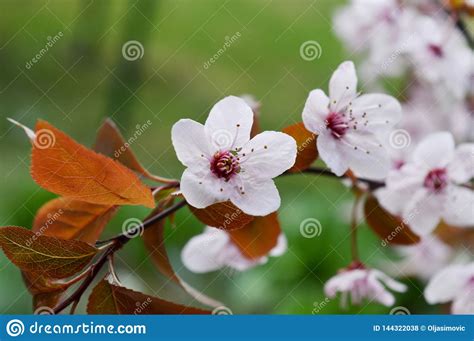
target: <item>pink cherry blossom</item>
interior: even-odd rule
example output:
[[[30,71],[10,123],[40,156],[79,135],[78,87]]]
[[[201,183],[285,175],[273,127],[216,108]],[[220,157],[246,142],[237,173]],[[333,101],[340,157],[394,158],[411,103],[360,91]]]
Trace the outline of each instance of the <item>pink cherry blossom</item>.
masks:
[[[401,216],[416,234],[422,236],[430,234],[442,219],[450,225],[461,227],[474,227],[474,191],[465,185],[474,175],[474,144],[466,143],[455,147],[452,135],[446,132],[439,132],[430,135],[421,141],[414,150],[410,160],[399,169],[391,171],[386,181],[386,187],[378,190],[376,195],[382,206],[395,215]]]
[[[427,302],[432,304],[452,302],[451,310],[453,314],[474,314],[474,263],[469,263],[471,264],[461,265],[457,264],[449,266],[442,270],[433,277],[425,289],[424,294]]]
[[[349,295],[351,303],[356,305],[361,304],[364,299],[373,300],[387,306],[392,306],[395,301],[393,294],[387,288],[397,292],[405,292],[407,289],[405,285],[395,280],[378,270],[374,269],[368,269],[362,266],[352,267],[342,270],[325,284],[324,290],[326,295],[330,298],[336,297],[337,293],[341,292],[341,305],[346,306]]]
[[[390,261],[384,262],[384,269],[386,269],[387,273],[396,277],[407,276],[414,276],[426,281],[430,279],[434,274],[450,263],[454,255],[454,249],[444,243],[435,236],[431,236],[424,237],[419,243],[408,246],[400,246],[396,248],[402,259],[398,261]]]
[[[197,208],[204,208],[218,202],[230,201],[246,213],[255,216],[264,216],[277,210],[280,205],[280,197],[277,189],[272,179],[292,167],[295,161],[297,150],[295,140],[290,136],[281,132],[269,131],[261,133],[250,140],[250,133],[253,122],[253,112],[243,99],[233,96],[229,96],[218,102],[212,109],[204,125],[189,119],[183,119],[174,124],[172,131],[172,141],[179,160],[187,167],[182,176],[181,183],[181,192],[189,204]]]
[[[358,177],[381,179],[385,177],[390,167],[390,161],[386,149],[382,144],[383,137],[401,118],[401,107],[397,100],[390,96],[382,94],[373,94],[357,95],[357,78],[353,62],[348,61],[341,64],[333,74],[329,84],[329,97],[320,89],[311,91],[305,105],[302,116],[305,127],[310,131],[318,135],[317,144],[320,157],[331,169],[336,175],[341,176],[350,168]]]

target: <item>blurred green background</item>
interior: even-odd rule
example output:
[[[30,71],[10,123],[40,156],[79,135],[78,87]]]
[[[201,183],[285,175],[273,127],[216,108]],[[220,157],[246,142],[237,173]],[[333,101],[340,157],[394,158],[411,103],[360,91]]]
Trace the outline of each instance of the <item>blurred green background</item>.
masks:
[[[262,103],[261,125],[264,130],[278,130],[301,119],[302,108],[310,90],[319,87],[326,89],[328,80],[334,68],[345,59],[351,58],[333,33],[331,26],[332,13],[343,1],[240,0],[236,1],[177,0],[65,0],[49,1],[1,0],[0,5],[0,187],[0,224],[30,227],[35,213],[41,205],[54,196],[38,187],[29,176],[30,146],[22,131],[8,123],[5,118],[10,117],[32,127],[38,118],[46,119],[88,147],[93,143],[96,131],[105,117],[112,117],[127,138],[134,134],[136,125],[151,120],[153,125],[131,146],[142,163],[156,174],[178,178],[183,170],[171,148],[170,129],[175,120],[187,117],[203,122],[213,104],[226,95],[252,94]],[[188,239],[202,230],[203,226],[186,209],[179,211],[175,228],[167,227],[167,246],[176,271],[192,285],[226,304],[234,313],[311,314],[316,307],[320,314],[347,313],[389,313],[390,309],[376,304],[366,304],[346,310],[340,309],[338,300],[326,300],[322,289],[324,282],[349,262],[348,218],[352,196],[342,184],[331,179],[305,175],[297,175],[276,180],[282,195],[281,222],[289,241],[289,249],[285,255],[244,273],[226,270],[198,276],[183,268],[178,254]],[[179,302],[197,304],[156,271],[139,239],[134,239],[119,254],[117,264],[122,282],[129,287]],[[0,313],[31,313],[31,299],[22,282],[19,271],[1,253],[0,258]],[[362,259],[375,266],[392,255],[363,224],[360,235]],[[413,313],[432,313],[440,311],[424,303],[421,284],[413,280],[404,280],[410,287],[409,293],[397,296],[397,305],[406,307]],[[129,217],[144,217],[148,210],[135,207],[124,207],[105,230],[104,238],[120,232],[122,222]],[[322,235],[311,239],[303,238],[299,231],[300,222],[312,216],[322,223]],[[122,45],[130,40],[138,40],[144,47],[143,58],[129,62],[122,55]],[[301,44],[309,40],[316,40],[322,48],[321,56],[313,61],[302,60],[299,52]],[[241,36],[207,69],[203,65],[238,31]],[[39,53],[48,41],[55,44],[29,68],[25,64]],[[78,310],[84,312],[85,299]]]

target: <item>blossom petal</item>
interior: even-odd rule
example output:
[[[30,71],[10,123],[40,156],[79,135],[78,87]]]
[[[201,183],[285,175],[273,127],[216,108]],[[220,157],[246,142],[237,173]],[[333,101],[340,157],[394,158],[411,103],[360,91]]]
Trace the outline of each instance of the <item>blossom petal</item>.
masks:
[[[256,266],[260,264],[263,264],[267,262],[267,257],[263,257],[254,260],[246,258],[235,245],[231,243],[231,244],[226,247],[224,256],[224,264],[229,267],[235,269],[239,271],[244,271]]]
[[[178,158],[182,164],[188,167],[202,167],[209,164],[208,158],[210,155],[208,141],[204,131],[204,125],[189,119],[181,119],[172,126],[172,142]]]
[[[421,141],[415,149],[413,153],[413,160],[418,164],[426,167],[430,169],[441,167],[445,167],[451,160],[454,154],[454,140],[450,132],[437,132],[430,135]]]
[[[395,299],[394,295],[385,288],[379,281],[372,272],[372,270],[367,279],[367,285],[370,290],[367,295],[369,299],[373,299],[382,304],[388,307],[393,305],[395,303]]]
[[[323,91],[319,89],[310,92],[305,104],[302,115],[303,122],[307,130],[319,135],[326,127],[325,121],[327,116],[329,112],[329,99]]]
[[[218,202],[225,201],[228,194],[227,186],[225,191],[219,191],[225,183],[216,178],[209,172],[204,172],[196,173],[188,168],[183,173],[181,180],[180,188],[183,195],[187,202],[192,206],[198,208],[204,208]]]
[[[374,192],[374,194],[382,207],[391,213],[399,216],[401,215],[406,204],[412,196],[414,192],[407,190],[394,190],[387,187],[383,187]]]
[[[251,128],[253,123],[253,114],[252,110],[244,100],[238,97],[233,96],[229,96],[216,103],[212,109],[205,123],[205,132],[212,146],[217,150],[232,150],[243,147],[245,143],[249,141]]]
[[[372,271],[376,277],[376,278],[382,282],[390,289],[397,292],[406,292],[407,288],[408,287],[404,284],[395,280],[383,272],[375,269]]]
[[[403,215],[404,220],[416,234],[422,237],[431,233],[436,227],[440,220],[445,201],[442,193],[434,194],[423,188],[421,188],[414,193],[411,200],[406,205]]]
[[[351,270],[342,272],[334,276],[325,283],[324,290],[325,294],[329,297],[332,298],[336,296],[337,292],[347,292],[351,290],[355,282],[364,278],[368,275],[366,270],[355,269],[357,270]]]
[[[425,289],[424,294],[426,300],[429,304],[444,303],[453,300],[467,283],[470,275],[471,275],[467,270],[466,266],[462,265],[451,265],[442,270],[435,275],[428,284]]]
[[[387,152],[378,139],[373,134],[360,131],[352,131],[346,134],[343,138],[346,143],[343,147],[347,149],[345,154],[346,156],[349,168],[353,171],[356,176],[371,179],[384,179],[387,175],[389,171],[391,163]]]
[[[228,244],[229,238],[226,232],[213,228],[211,231],[208,227],[202,234],[192,237],[184,247],[181,254],[181,258],[184,265],[187,268],[191,271],[197,273],[203,273],[218,270],[224,266],[222,257],[219,257]]]
[[[317,147],[319,154],[321,158],[332,171],[338,176],[342,176],[348,169],[348,165],[345,154],[345,150],[339,141],[334,138],[330,133],[324,133],[319,135],[317,139]]]
[[[276,211],[280,207],[281,201],[278,191],[273,181],[274,180],[263,180],[265,181],[254,182],[247,181],[242,183],[242,191],[234,191],[232,194],[230,199],[232,203],[242,210],[244,213],[255,216],[264,216]]]
[[[459,227],[474,227],[474,190],[460,186],[453,185],[448,187],[448,197],[445,203],[445,207],[443,215],[443,218],[445,222],[451,225]]]
[[[451,309],[452,314],[473,315],[474,313],[474,291],[472,287],[468,287],[463,290],[454,298]]]
[[[275,177],[281,174],[293,166],[295,162],[297,151],[296,141],[292,137],[285,133],[270,131],[265,131],[252,138],[243,148],[239,155],[241,162],[241,166],[246,178],[261,180],[270,179]]]
[[[350,107],[354,116],[358,119],[358,126],[362,129],[368,129],[372,131],[375,129],[382,129],[387,130],[389,129],[399,122],[402,116],[402,111],[400,103],[394,97],[383,94],[366,94],[358,97],[352,101],[352,105]]]
[[[341,110],[347,106],[356,96],[357,86],[357,78],[355,69],[354,65],[352,61],[347,61],[340,64],[338,68],[333,73],[329,83],[329,96],[331,101],[330,106],[331,110],[337,112]]]
[[[282,255],[287,251],[288,247],[288,242],[286,237],[284,233],[280,233],[280,234],[277,240],[277,243],[274,248],[270,250],[269,255],[273,257],[278,257]]]
[[[455,151],[453,160],[448,167],[448,173],[451,179],[453,179],[457,183],[462,184],[467,182],[474,177],[474,143],[466,143],[458,146]]]

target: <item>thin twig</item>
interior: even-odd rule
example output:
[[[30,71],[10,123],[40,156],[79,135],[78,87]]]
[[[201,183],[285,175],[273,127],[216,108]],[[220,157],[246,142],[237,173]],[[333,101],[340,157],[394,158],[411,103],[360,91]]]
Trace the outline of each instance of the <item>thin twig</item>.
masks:
[[[97,245],[102,245],[106,243],[110,243],[110,246],[102,253],[97,261],[89,267],[88,275],[81,284],[70,296],[60,303],[53,309],[56,315],[72,304],[79,301],[84,293],[93,281],[109,258],[113,254],[120,249],[129,241],[133,238],[131,235],[123,233],[108,240],[98,242]],[[184,200],[164,210],[144,221],[142,225],[144,230],[158,221],[165,218],[186,205],[186,201]]]
[[[349,177],[345,175],[341,176],[338,176],[330,171],[331,170],[327,169],[316,167],[311,167],[307,169],[302,171],[301,173],[315,174],[341,179],[345,179],[349,178]],[[367,179],[363,178],[357,178],[357,181],[362,182],[368,185],[369,189],[373,191],[374,190],[381,187],[385,186],[384,182],[381,182]],[[287,173],[289,172],[283,174],[283,175],[300,174],[298,173]]]
[[[352,209],[351,216],[351,227],[350,231],[351,235],[351,251],[352,261],[354,262],[358,262],[360,261],[358,248],[357,237],[357,227],[358,225],[357,216],[359,204],[363,194],[356,190],[355,193],[355,198]]]

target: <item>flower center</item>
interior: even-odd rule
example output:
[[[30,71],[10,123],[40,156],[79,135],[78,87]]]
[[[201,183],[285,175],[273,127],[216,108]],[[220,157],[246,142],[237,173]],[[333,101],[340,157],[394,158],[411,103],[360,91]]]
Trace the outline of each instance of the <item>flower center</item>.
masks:
[[[235,155],[228,151],[220,151],[215,153],[210,163],[210,170],[219,178],[223,178],[227,181],[234,175],[240,172],[239,159]]]
[[[443,190],[447,185],[448,183],[448,179],[446,170],[441,168],[437,168],[430,171],[426,176],[424,182],[424,186],[429,189],[435,192],[439,192]]]
[[[348,128],[348,125],[346,121],[341,113],[333,112],[331,112],[327,117],[325,122],[326,124],[326,128],[330,130],[333,137],[337,139],[339,139],[343,137]]]
[[[442,58],[444,54],[443,50],[441,46],[436,44],[430,44],[429,43],[428,48],[433,55],[439,58]]]

